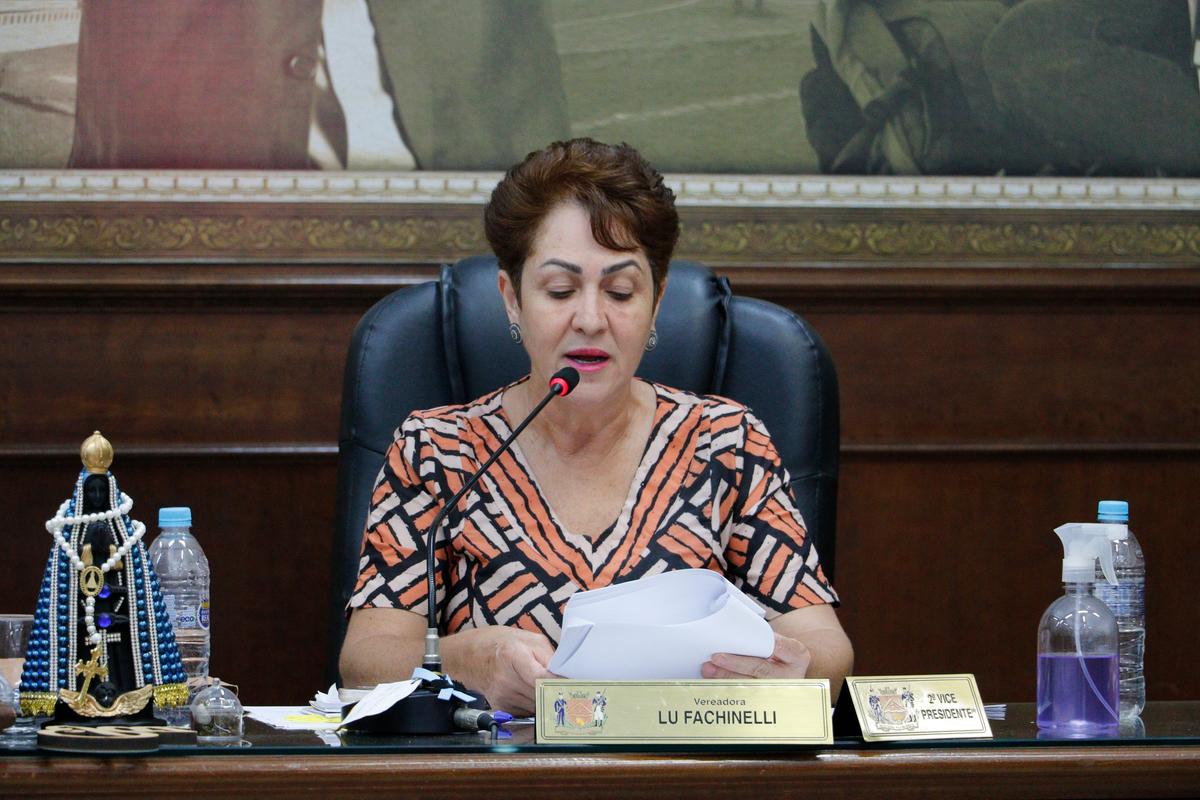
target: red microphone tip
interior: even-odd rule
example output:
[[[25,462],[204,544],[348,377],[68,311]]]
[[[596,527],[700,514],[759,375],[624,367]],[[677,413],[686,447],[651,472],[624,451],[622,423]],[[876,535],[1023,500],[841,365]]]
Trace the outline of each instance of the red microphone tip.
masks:
[[[570,393],[578,383],[580,378],[578,371],[571,367],[565,367],[553,375],[549,382],[549,388],[561,397]]]

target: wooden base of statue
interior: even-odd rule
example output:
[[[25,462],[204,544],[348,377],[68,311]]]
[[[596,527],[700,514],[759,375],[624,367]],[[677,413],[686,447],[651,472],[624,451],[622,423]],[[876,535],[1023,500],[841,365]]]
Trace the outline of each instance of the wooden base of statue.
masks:
[[[37,733],[37,747],[41,749],[58,752],[101,754],[127,754],[153,752],[161,746],[187,746],[196,744],[196,733],[190,729],[170,726],[160,723],[156,725],[123,725],[110,723],[101,725],[74,725],[48,722]]]

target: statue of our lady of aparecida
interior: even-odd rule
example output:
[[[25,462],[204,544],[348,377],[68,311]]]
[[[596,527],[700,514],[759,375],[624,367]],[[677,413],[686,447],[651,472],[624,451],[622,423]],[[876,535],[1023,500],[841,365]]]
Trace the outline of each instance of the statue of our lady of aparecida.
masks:
[[[32,716],[54,716],[57,722],[154,722],[154,709],[176,707],[187,702],[186,678],[157,578],[142,542],[145,525],[129,516],[134,501],[120,490],[110,468],[113,458],[112,445],[97,430],[81,447],[82,468],[71,495],[45,525],[53,541],[40,590],[20,685],[21,713]]]

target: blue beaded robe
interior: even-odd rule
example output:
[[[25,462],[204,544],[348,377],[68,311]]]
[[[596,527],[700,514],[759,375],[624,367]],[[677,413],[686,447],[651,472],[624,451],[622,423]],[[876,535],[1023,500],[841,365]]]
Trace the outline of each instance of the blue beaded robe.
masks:
[[[75,669],[76,662],[87,659],[90,654],[79,650],[79,627],[84,615],[78,573],[72,566],[70,559],[55,543],[48,559],[38,598],[20,684],[21,713],[28,715],[52,716],[60,688],[78,692],[82,682]],[[153,684],[155,706],[161,708],[183,705],[187,700],[186,676],[170,621],[164,605],[158,579],[141,540],[128,551],[119,570],[121,584],[127,588],[129,601],[130,635],[119,645],[131,648],[136,689]],[[121,546],[132,536],[134,527],[128,514],[117,515],[109,525]],[[64,515],[73,517],[83,506],[83,484],[89,474],[85,468],[80,474]],[[63,528],[63,535],[78,554],[88,524],[80,523]],[[114,475],[107,473],[110,508],[116,508],[121,496]]]

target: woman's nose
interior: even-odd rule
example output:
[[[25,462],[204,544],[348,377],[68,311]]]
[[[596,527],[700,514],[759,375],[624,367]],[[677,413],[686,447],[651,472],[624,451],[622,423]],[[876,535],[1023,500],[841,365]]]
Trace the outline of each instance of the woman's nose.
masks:
[[[588,334],[594,334],[603,330],[606,322],[603,306],[603,299],[600,291],[584,290],[579,294],[574,316],[574,326],[578,331]]]

